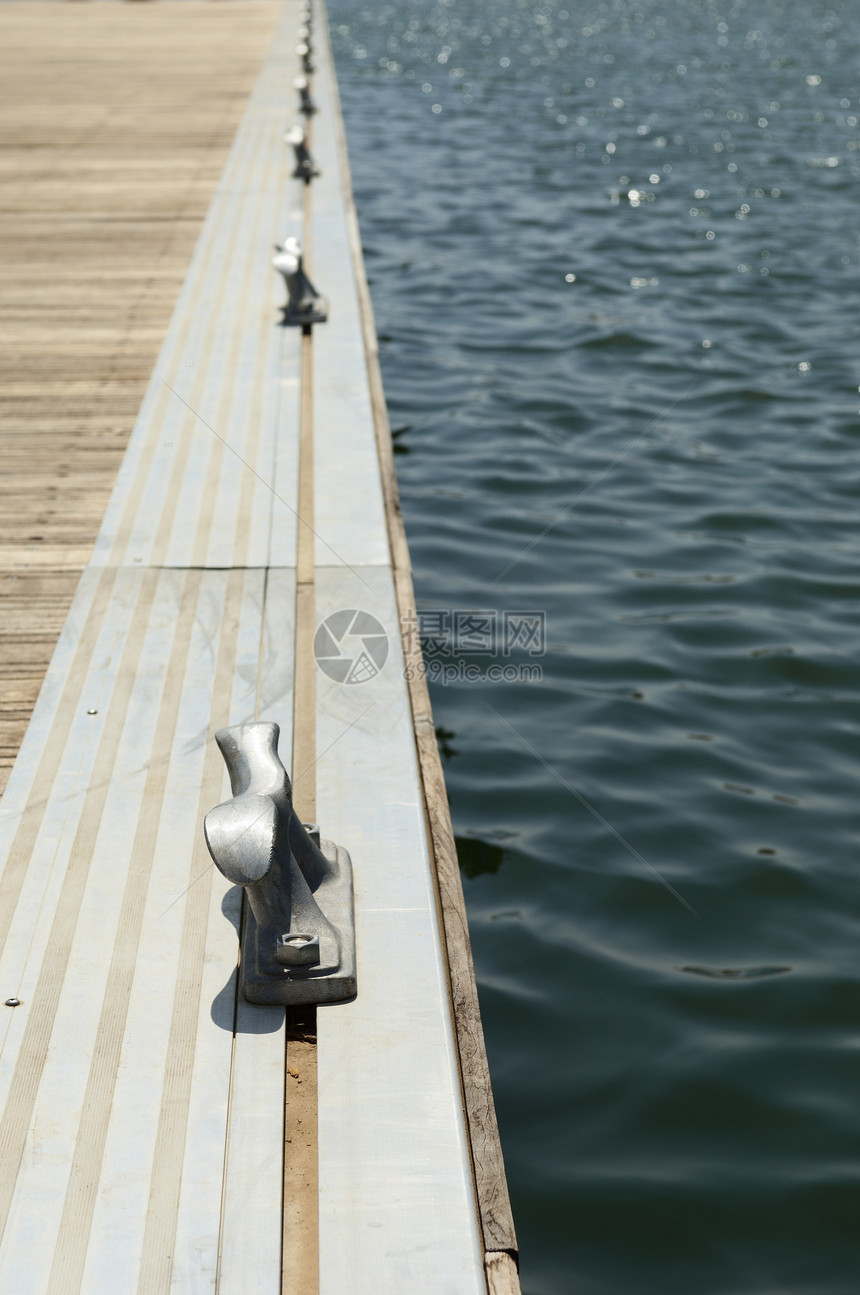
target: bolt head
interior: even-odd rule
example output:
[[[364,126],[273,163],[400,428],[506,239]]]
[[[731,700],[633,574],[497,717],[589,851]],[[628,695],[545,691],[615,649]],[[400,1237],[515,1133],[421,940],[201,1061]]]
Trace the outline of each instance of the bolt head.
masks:
[[[320,849],[320,829],[318,824],[312,823],[303,823],[302,825],[308,835],[316,846]]]
[[[319,937],[314,935],[300,932],[290,932],[281,935],[276,951],[277,962],[286,967],[302,967],[318,965],[320,961]]]

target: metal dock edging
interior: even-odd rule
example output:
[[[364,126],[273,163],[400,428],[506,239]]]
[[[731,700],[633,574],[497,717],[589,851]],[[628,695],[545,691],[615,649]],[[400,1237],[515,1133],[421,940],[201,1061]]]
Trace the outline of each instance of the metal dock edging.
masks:
[[[444,941],[464,1103],[490,1295],[512,1295],[520,1290],[517,1272],[518,1249],[492,1091],[469,935],[466,908],[444,777],[419,641],[414,635],[402,636],[410,697]],[[371,298],[364,267],[358,219],[352,189],[347,146],[336,80],[332,92],[336,114],[343,195],[358,293],[389,540],[401,626],[414,614],[415,602],[410,555],[403,520]],[[323,25],[329,61],[333,64],[326,19]],[[325,16],[324,0],[318,1]]]

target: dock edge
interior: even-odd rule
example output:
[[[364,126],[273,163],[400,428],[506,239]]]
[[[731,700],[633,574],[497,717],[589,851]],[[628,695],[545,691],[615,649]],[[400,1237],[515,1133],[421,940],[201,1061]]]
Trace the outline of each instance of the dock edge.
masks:
[[[358,217],[353,194],[344,126],[336,77],[332,84],[336,133],[347,227],[357,290],[395,588],[429,841],[433,874],[443,942],[462,1094],[489,1295],[519,1295],[518,1250],[483,1033],[465,903],[446,789],[418,636],[402,634],[404,619],[414,612],[415,599],[410,558],[400,504],[389,421],[384,393],[372,303],[363,260]],[[320,39],[326,43],[329,62],[334,67],[325,0],[318,0],[321,13]]]

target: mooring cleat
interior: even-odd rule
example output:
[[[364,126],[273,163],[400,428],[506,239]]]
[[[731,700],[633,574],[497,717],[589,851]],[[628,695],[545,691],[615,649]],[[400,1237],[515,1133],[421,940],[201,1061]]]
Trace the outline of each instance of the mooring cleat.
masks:
[[[272,266],[284,276],[289,299],[283,308],[283,324],[291,326],[303,326],[327,321],[328,307],[325,298],[319,295],[303,269],[301,245],[296,237],[289,237],[273,258]]]
[[[316,824],[302,824],[294,811],[290,781],[277,753],[279,726],[272,723],[253,723],[220,730],[215,735],[229,772],[233,798],[209,811],[204,822],[205,841],[215,864],[227,879],[245,888],[241,937],[240,984],[245,998],[252,1003],[284,1005],[349,1001],[356,995],[355,931],[351,858],[344,849],[321,838]]]
[[[303,75],[295,78],[294,85],[300,96],[300,110],[304,115],[309,116],[314,114],[318,111],[317,106],[309,93],[307,77]]]
[[[293,126],[284,137],[286,143],[292,145],[295,153],[295,169],[293,173],[293,178],[300,178],[307,181],[320,174],[307,147],[305,127],[300,123]]]

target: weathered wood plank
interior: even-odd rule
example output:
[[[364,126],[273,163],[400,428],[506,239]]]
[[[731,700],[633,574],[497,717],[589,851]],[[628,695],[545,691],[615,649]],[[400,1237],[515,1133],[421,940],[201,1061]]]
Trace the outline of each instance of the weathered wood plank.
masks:
[[[520,1295],[521,1290],[518,1273],[514,1259],[506,1252],[489,1252],[486,1257],[486,1264],[489,1295]]]
[[[0,680],[0,791],[5,784],[76,584],[95,537],[197,237],[281,8],[274,0],[221,0],[217,3],[78,6],[12,2],[0,5],[0,132],[5,140],[0,159],[0,283]],[[55,573],[54,604],[43,606],[43,588],[28,573]],[[14,616],[2,615],[9,605],[9,574],[17,576]]]

